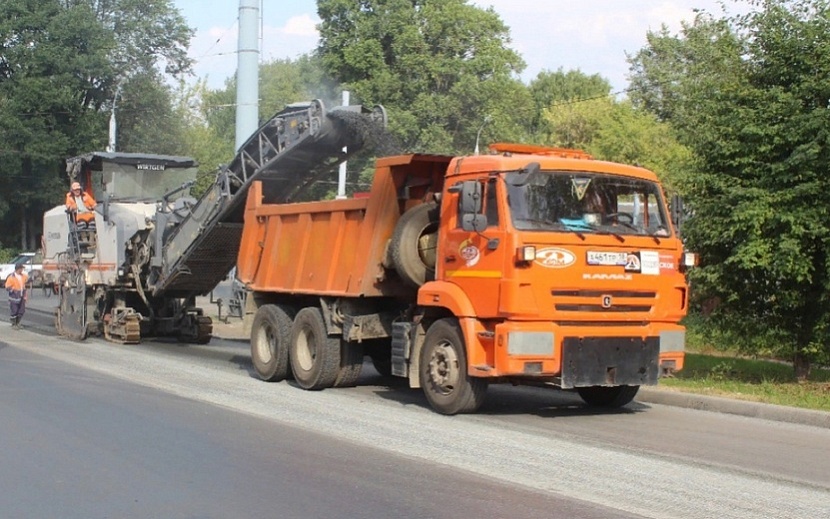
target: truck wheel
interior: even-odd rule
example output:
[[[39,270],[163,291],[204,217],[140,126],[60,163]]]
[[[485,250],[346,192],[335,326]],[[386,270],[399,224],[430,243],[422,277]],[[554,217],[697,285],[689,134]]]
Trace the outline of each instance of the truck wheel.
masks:
[[[617,408],[624,406],[632,401],[639,389],[639,386],[615,386],[609,387],[603,386],[577,387],[577,392],[584,402],[590,406],[596,407]]]
[[[304,389],[320,389],[332,387],[339,372],[341,359],[340,346],[340,339],[333,337],[328,337],[322,313],[319,308],[307,307],[299,311],[294,319],[292,327],[290,347],[290,363],[297,383]]]
[[[283,381],[289,374],[289,345],[291,340],[292,320],[287,308],[271,304],[265,304],[258,309],[253,321],[251,335],[251,355],[252,363],[257,374],[263,381]]]
[[[341,358],[340,367],[335,381],[333,387],[351,387],[355,385],[361,373],[364,357],[364,353],[363,344],[355,341],[349,341],[341,340],[340,344]]]
[[[483,402],[486,395],[487,381],[483,379],[469,376],[467,372],[466,352],[463,336],[456,320],[445,318],[437,321],[430,326],[426,334],[419,362],[419,371],[420,381],[428,401],[435,410],[443,414],[450,415],[475,412]]]
[[[396,271],[403,280],[417,287],[435,278],[437,236],[439,211],[436,203],[425,203],[409,209],[399,219],[392,236],[390,244],[391,258]]]

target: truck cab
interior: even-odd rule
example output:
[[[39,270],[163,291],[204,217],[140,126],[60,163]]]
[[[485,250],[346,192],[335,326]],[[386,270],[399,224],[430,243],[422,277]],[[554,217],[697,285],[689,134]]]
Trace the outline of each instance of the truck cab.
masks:
[[[443,197],[434,280],[420,288],[418,302],[427,307],[450,302],[465,331],[470,376],[543,378],[565,389],[595,386],[635,386],[657,383],[658,376],[683,368],[684,330],[678,323],[685,314],[688,301],[683,247],[669,219],[663,192],[656,176],[646,169],[594,160],[579,151],[504,145],[494,145],[495,155],[457,159],[448,165]]]

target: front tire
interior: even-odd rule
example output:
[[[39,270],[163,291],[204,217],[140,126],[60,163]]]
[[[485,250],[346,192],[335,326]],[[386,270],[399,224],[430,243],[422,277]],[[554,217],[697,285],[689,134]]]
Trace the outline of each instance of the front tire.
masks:
[[[251,355],[252,363],[257,374],[263,381],[281,381],[287,378],[289,371],[289,345],[291,341],[292,319],[288,308],[272,304],[265,304],[258,309],[253,321],[251,333]]]
[[[593,407],[618,408],[626,405],[632,401],[637,393],[640,386],[591,386],[577,388],[577,392],[585,403]]]
[[[320,309],[313,307],[306,307],[299,311],[294,319],[292,327],[289,357],[293,373],[296,381],[303,389],[314,390],[332,387],[339,373],[341,360],[340,339],[335,337],[328,337],[324,319]]]
[[[466,351],[462,333],[456,319],[446,318],[437,321],[430,326],[426,334],[419,361],[419,370],[420,382],[429,403],[437,411],[443,414],[450,415],[475,412],[483,402],[486,395],[487,381],[481,378],[470,377],[467,372]]]

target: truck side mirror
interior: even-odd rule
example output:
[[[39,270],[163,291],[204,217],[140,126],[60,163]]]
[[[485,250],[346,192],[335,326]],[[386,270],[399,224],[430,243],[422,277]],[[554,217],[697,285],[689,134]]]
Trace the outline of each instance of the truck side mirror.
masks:
[[[450,187],[449,192],[459,194],[459,202],[458,206],[460,223],[463,230],[475,232],[482,232],[487,226],[487,217],[481,213],[483,206],[482,200],[483,196],[483,187],[481,182],[473,180],[460,182]]]
[[[481,212],[483,191],[481,182],[475,181],[465,181],[461,183],[460,198],[460,210],[462,214],[477,213]]]
[[[472,232],[481,233],[487,226],[487,217],[482,214],[465,213],[460,215],[461,217],[461,226],[463,230]]]

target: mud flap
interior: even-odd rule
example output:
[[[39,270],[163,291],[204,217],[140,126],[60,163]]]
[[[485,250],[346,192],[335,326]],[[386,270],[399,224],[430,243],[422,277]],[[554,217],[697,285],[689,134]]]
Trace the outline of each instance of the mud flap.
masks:
[[[659,373],[659,337],[638,338],[624,337],[588,337],[586,338],[567,338],[563,340],[562,357],[562,377],[561,387],[566,388],[597,386],[615,386],[626,385],[633,386],[657,384]]]

